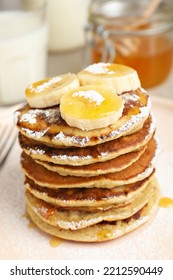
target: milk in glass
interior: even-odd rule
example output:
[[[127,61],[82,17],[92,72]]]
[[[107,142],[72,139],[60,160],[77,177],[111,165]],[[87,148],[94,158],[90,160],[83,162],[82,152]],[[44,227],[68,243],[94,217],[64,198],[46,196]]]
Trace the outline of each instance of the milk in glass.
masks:
[[[0,12],[0,105],[12,104],[21,101],[25,99],[25,89],[31,82],[43,79],[46,75],[47,38],[47,27],[46,23],[43,19],[38,7],[36,10],[25,11],[8,11]]]

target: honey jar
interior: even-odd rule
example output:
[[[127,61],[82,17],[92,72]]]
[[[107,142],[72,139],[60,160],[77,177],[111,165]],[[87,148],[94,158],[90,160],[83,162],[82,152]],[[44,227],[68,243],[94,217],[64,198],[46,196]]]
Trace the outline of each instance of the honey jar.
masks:
[[[148,88],[158,85],[167,79],[172,70],[173,52],[173,0],[162,0],[157,8],[149,18],[142,17],[147,8],[152,0],[93,0],[90,5],[89,10],[89,22],[85,29],[86,30],[87,48],[89,51],[89,57],[87,54],[87,63],[93,63],[101,61],[108,62],[113,62],[127,65],[137,70],[143,87]]]

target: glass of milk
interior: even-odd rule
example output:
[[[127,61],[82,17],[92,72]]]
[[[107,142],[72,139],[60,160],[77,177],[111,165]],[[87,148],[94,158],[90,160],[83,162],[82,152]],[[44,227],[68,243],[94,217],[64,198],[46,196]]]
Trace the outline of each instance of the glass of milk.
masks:
[[[42,79],[46,76],[47,52],[47,36],[46,9],[44,1],[41,1],[39,5],[30,7],[23,5],[18,5],[18,9],[11,10],[9,8],[3,6],[3,10],[0,10],[0,106],[12,104],[25,100],[25,88],[32,82]],[[2,1],[3,3],[7,3],[9,1]]]

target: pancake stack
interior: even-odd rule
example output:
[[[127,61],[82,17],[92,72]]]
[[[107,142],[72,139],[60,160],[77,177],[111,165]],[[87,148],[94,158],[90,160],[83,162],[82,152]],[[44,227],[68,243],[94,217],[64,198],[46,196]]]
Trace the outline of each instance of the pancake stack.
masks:
[[[123,110],[121,115],[115,123],[104,127],[88,130],[70,126],[62,117],[59,104],[42,108],[34,107],[27,104],[15,113],[16,123],[19,130],[19,143],[22,149],[21,164],[25,179],[24,183],[27,211],[34,223],[45,232],[61,238],[75,241],[94,242],[111,240],[123,235],[137,228],[150,219],[157,206],[159,190],[154,176],[158,147],[155,135],[156,126],[151,113],[151,104],[150,99],[145,90],[139,87],[118,93],[123,102]],[[79,84],[83,86],[82,76],[85,70],[78,74]],[[94,74],[98,79],[101,74]]]

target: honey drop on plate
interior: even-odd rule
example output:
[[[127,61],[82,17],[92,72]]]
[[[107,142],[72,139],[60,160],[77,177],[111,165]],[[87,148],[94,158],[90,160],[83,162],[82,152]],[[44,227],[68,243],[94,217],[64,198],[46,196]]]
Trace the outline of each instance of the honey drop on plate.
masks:
[[[159,206],[165,208],[173,207],[173,199],[168,197],[162,197],[159,201]]]
[[[57,247],[62,243],[62,239],[61,239],[57,237],[52,237],[49,242],[50,246],[53,247]]]

